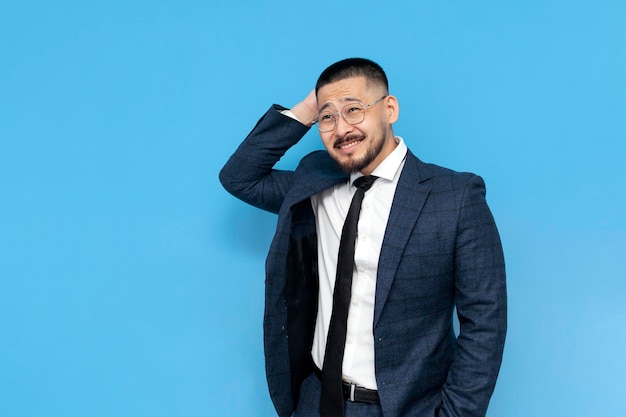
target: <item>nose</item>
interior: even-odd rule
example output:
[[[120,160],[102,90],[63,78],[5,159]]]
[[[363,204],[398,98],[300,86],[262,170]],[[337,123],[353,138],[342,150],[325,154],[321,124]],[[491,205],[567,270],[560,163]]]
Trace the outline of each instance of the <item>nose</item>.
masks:
[[[354,126],[350,124],[340,115],[338,115],[336,122],[336,130],[335,132],[337,136],[344,136],[348,134],[353,131],[354,127]]]

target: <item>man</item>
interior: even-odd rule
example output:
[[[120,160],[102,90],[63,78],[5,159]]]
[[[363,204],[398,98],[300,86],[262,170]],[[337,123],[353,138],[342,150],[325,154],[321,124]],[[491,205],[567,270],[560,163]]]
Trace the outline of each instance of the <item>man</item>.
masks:
[[[506,296],[504,262],[499,235],[485,199],[484,183],[480,177],[423,163],[408,150],[402,138],[395,136],[392,127],[399,114],[398,100],[388,92],[388,79],[380,66],[369,60],[353,57],[331,65],[320,75],[314,91],[290,110],[274,105],[261,119],[219,174],[224,188],[245,202],[278,214],[277,229],[267,258],[264,330],[266,369],[271,397],[279,416],[383,416],[387,417],[484,416],[500,369],[506,329]],[[275,170],[274,163],[316,123],[325,149],[305,156],[295,171]],[[461,325],[458,337],[453,332],[453,312],[455,308]],[[360,201],[349,206],[357,194]]]

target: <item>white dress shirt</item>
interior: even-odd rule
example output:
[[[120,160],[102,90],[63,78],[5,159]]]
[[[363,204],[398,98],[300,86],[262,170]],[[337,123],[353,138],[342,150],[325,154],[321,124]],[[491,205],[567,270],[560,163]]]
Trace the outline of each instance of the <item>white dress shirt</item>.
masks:
[[[345,381],[371,389],[377,389],[375,374],[373,324],[377,269],[380,252],[393,199],[400,174],[404,165],[407,148],[401,137],[395,137],[398,145],[371,174],[379,177],[365,195],[362,205],[355,248],[355,268],[353,273],[352,294],[347,326],[347,334],[343,365],[343,377]],[[318,312],[312,350],[313,360],[318,368],[322,368],[329,325],[332,311],[333,295],[340,238],[345,218],[356,189],[351,183],[363,174],[356,173],[351,175],[349,181],[335,186],[311,197],[312,206],[315,213],[318,238],[319,289]]]

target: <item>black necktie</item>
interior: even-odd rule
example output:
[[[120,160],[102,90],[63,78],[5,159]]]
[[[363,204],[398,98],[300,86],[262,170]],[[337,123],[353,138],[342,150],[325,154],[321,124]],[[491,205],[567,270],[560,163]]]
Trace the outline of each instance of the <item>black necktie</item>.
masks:
[[[344,413],[344,403],[342,387],[342,366],[346,339],[347,321],[351,297],[352,278],[354,265],[355,243],[357,232],[357,226],[361,208],[361,204],[365,193],[378,177],[372,176],[364,176],[355,180],[354,184],[357,188],[348,211],[342,231],[338,255],[336,277],[333,295],[333,305],[326,345],[325,356],[322,372],[320,409],[321,417],[342,417]]]

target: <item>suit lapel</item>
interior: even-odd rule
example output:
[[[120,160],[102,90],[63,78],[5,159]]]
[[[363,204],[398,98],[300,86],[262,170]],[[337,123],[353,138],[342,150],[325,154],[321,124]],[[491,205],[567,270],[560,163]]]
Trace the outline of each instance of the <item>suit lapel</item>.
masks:
[[[431,188],[429,180],[431,176],[427,165],[423,163],[409,151],[407,155],[406,162],[398,182],[384,237],[380,255],[377,275],[374,320],[374,326],[376,326],[386,301],[404,251],[410,236],[414,228]]]

